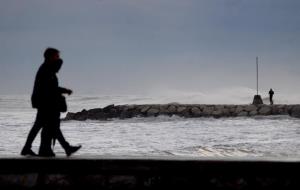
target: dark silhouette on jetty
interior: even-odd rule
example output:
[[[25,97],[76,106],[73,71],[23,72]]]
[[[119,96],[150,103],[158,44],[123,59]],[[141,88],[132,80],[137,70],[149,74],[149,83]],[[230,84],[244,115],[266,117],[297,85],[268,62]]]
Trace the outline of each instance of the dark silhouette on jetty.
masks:
[[[272,88],[271,88],[269,92],[269,97],[270,105],[273,105],[273,100],[274,92]]]

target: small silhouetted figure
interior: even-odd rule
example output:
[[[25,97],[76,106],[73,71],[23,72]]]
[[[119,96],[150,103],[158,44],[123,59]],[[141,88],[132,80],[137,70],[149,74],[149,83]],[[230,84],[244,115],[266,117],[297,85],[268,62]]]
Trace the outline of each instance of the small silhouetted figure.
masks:
[[[31,149],[32,144],[38,132],[42,129],[41,138],[41,143],[39,151],[39,156],[55,156],[55,155],[51,147],[52,140],[57,139],[60,143],[68,156],[80,149],[81,146],[70,146],[68,142],[65,139],[60,129],[60,118],[61,106],[60,97],[64,94],[72,94],[72,90],[64,88],[58,86],[58,80],[56,74],[60,69],[63,62],[60,58],[59,51],[53,48],[48,48],[44,53],[45,62],[40,66],[36,76],[32,95],[31,97],[32,107],[37,109],[37,113],[35,122],[32,128],[29,133],[27,140],[21,152],[21,155],[28,155],[37,156]]]
[[[272,87],[269,92],[269,95],[270,105],[273,105],[273,100],[274,90],[273,92]]]

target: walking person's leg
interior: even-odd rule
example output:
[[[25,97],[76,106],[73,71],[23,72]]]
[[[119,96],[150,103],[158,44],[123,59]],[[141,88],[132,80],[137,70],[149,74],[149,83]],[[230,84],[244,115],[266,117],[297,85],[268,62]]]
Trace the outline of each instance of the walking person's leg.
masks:
[[[81,148],[80,144],[79,146],[72,146],[68,143],[64,137],[60,128],[59,127],[56,131],[56,138],[59,142],[65,151],[66,155],[69,156],[79,150]]]
[[[36,119],[33,126],[30,131],[27,138],[26,142],[21,152],[21,155],[26,156],[24,155],[38,156],[31,150],[32,144],[33,142],[38,133],[42,127],[43,125],[43,115],[42,111],[38,110],[37,112]]]
[[[46,118],[45,116],[45,120],[43,128],[41,134],[41,142],[39,152],[39,156],[51,157],[55,156],[51,147],[51,142],[55,134],[55,114],[52,112],[48,112]]]
[[[59,142],[65,151],[67,156],[69,156],[77,151],[82,147],[80,146],[72,146],[68,143],[63,135],[63,134],[60,128],[60,117],[59,115],[56,121],[55,130],[55,137]]]
[[[46,127],[43,127],[41,134],[41,142],[39,152],[39,156],[48,157],[54,157],[55,155],[52,150],[51,147],[51,143],[52,137],[51,133],[52,135],[53,133],[50,127],[46,126],[48,127],[44,126]]]

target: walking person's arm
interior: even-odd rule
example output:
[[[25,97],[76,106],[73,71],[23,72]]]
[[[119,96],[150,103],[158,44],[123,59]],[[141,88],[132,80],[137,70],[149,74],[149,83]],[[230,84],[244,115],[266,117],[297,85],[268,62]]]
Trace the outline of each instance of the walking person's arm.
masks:
[[[58,87],[60,93],[62,94],[66,94],[70,95],[74,92],[71,90],[66,88],[60,87]]]

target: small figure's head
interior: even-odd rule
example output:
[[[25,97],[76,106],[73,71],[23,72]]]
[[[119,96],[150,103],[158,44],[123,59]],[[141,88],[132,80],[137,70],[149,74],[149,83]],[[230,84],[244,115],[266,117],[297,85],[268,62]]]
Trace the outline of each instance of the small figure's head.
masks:
[[[59,50],[58,50],[54,48],[50,48],[50,47],[46,49],[44,53],[44,55],[45,61],[54,62],[59,59],[60,59],[60,54]]]

